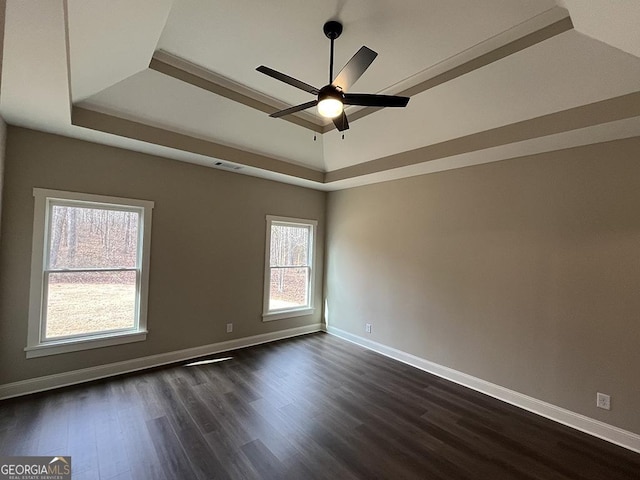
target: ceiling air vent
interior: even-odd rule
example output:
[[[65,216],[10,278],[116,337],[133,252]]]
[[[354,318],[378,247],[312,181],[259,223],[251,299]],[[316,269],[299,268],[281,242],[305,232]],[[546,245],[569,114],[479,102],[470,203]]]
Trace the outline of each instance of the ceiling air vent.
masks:
[[[219,168],[231,170],[237,170],[235,171],[242,169],[242,166],[236,165],[229,163],[220,161],[216,161],[213,165]]]

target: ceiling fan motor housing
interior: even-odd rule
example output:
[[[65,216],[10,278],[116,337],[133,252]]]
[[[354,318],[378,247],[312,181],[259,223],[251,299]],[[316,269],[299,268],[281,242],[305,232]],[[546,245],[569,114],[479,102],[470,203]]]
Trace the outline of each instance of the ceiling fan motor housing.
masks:
[[[342,23],[335,21],[329,21],[324,24],[323,29],[325,36],[330,39],[333,40],[337,39],[341,34],[343,29]]]
[[[319,102],[323,100],[333,98],[338,100],[344,103],[344,95],[342,91],[338,87],[331,85],[326,85],[319,90],[318,97]]]

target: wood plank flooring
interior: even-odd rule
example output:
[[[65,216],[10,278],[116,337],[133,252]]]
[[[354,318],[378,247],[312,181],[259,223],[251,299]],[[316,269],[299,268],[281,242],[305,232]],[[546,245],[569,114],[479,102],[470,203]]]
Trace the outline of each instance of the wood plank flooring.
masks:
[[[426,479],[611,480],[640,478],[640,455],[573,430],[328,335],[320,333],[212,356],[231,359],[200,366],[179,365],[0,402],[0,455],[72,455],[73,480],[274,479]]]

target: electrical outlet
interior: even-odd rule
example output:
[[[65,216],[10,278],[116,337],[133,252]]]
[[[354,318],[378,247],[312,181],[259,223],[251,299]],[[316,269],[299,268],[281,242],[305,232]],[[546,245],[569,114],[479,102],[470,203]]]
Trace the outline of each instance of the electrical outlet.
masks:
[[[228,333],[232,333],[233,331],[233,323],[227,323],[226,326],[226,332]]]
[[[597,392],[597,407],[600,408],[604,409],[609,410],[611,409],[610,396],[606,394]]]
[[[372,333],[372,324],[368,323],[365,324],[365,329],[366,333]]]

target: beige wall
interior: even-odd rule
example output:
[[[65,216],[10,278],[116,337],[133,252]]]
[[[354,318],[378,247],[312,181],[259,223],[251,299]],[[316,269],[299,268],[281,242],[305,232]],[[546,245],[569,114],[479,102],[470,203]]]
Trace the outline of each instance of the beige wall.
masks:
[[[327,290],[331,325],[596,419],[639,433],[640,307],[640,138],[449,171],[332,193],[328,197]],[[265,214],[319,219],[319,239],[324,238],[325,193],[9,126],[6,156],[2,236],[0,240],[0,384],[314,323],[322,318],[319,308],[313,316],[261,323]],[[26,339],[33,203],[32,190],[34,186],[155,200],[149,304],[149,336],[145,342],[26,360],[23,350]],[[611,394],[613,409],[609,412],[594,408],[596,390]],[[323,271],[318,268],[315,294],[319,305]],[[224,334],[225,323],[234,321],[234,334]],[[373,334],[364,334],[364,322],[373,323]],[[318,255],[322,258],[324,245],[320,240]]]
[[[6,143],[7,125],[1,117],[0,119],[0,237],[1,239],[2,227],[2,201],[3,195],[4,175],[4,171],[6,152]]]
[[[330,193],[328,201],[326,292],[330,325],[542,400],[640,434],[640,238],[640,138],[615,142],[483,165]],[[596,391],[612,395],[611,412],[595,408]],[[365,334],[365,322],[373,323],[373,334]]]
[[[321,322],[321,308],[311,316],[267,322],[261,322],[265,239],[265,215],[270,214],[319,220],[318,259],[323,257],[325,193],[298,187],[14,127],[8,127],[2,243],[0,253],[0,384],[82,368]],[[40,187],[151,200],[155,202],[152,231],[148,325],[150,332],[146,341],[130,344],[26,360],[23,349],[26,341],[33,210],[32,187]],[[321,306],[322,267],[316,270],[316,304]],[[225,334],[225,325],[234,322],[234,334]]]

